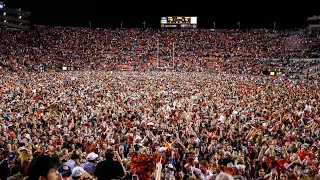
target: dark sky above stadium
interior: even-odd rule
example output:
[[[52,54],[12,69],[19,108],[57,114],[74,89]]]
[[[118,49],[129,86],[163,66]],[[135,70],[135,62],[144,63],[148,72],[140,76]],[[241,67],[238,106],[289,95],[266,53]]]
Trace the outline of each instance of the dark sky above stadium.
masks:
[[[306,1],[303,3],[295,4],[285,2],[281,4],[273,1],[255,1],[253,2],[239,1],[234,2],[230,1],[211,1],[195,0],[183,1],[179,0],[141,1],[117,0],[113,1],[107,0],[89,0],[85,1],[81,0],[21,0],[2,0],[7,7],[18,8],[31,12],[32,20],[35,24],[70,26],[89,26],[90,20],[93,27],[108,27],[115,28],[120,27],[121,21],[123,21],[123,28],[143,27],[142,22],[146,21],[146,27],[160,28],[160,16],[198,16],[198,28],[213,28],[213,22],[216,22],[216,28],[238,28],[237,22],[241,21],[241,28],[268,28],[272,29],[276,20],[276,29],[285,28],[291,28],[300,27],[306,24],[307,17],[315,15],[320,15],[319,11],[314,3]]]

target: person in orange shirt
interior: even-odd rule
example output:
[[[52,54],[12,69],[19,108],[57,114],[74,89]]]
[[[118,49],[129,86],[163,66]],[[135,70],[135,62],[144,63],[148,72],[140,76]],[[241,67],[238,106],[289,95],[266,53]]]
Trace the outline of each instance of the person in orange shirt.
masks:
[[[298,155],[302,161],[306,159],[309,154],[308,148],[308,144],[304,144],[303,143],[302,148],[299,152],[298,150]]]

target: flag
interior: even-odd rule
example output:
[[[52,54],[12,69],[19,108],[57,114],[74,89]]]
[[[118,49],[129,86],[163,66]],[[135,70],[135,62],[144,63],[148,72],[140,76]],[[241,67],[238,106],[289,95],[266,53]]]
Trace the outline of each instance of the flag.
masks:
[[[145,25],[145,21],[141,24]]]
[[[156,165],[155,180],[160,180],[161,178],[161,174],[162,166],[161,162],[162,158],[161,156],[160,160]]]
[[[236,24],[239,25],[240,25],[240,21]]]

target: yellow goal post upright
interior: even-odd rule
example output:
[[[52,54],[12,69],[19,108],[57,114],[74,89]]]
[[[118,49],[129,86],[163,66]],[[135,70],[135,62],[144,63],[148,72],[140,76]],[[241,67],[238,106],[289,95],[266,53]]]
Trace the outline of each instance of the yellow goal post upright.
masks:
[[[159,55],[160,47],[160,43],[158,39],[157,46],[157,69],[162,69],[160,70],[167,69],[174,69],[175,67],[175,42],[172,43],[172,49],[171,53],[173,54],[171,54],[172,62],[172,66],[161,66],[160,61]]]

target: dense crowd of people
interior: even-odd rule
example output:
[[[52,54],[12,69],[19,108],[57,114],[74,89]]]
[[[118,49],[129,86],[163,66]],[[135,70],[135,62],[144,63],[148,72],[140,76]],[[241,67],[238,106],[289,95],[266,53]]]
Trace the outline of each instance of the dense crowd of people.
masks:
[[[266,69],[275,67],[264,66],[265,59],[276,58],[286,60],[292,58],[297,58],[320,57],[319,49],[320,39],[318,35],[304,33],[297,35],[293,35],[285,31],[272,31],[264,29],[256,30],[244,30],[240,31],[232,30],[219,30],[215,31],[207,30],[173,30],[163,29],[159,30],[149,29],[145,30],[137,29],[127,29],[123,30],[78,28],[54,27],[44,27],[40,26],[31,31],[25,31],[9,29],[1,29],[0,38],[2,43],[0,51],[2,59],[6,59],[5,65],[15,70],[22,69],[41,70],[45,69],[49,70],[60,66],[71,66],[83,70],[107,70],[124,69],[151,70],[159,67],[174,67],[179,70],[186,71],[203,71],[209,69],[224,71],[230,73],[243,73],[258,74],[262,68]]]
[[[118,72],[76,71],[78,72],[21,73],[17,74],[7,73],[2,74],[0,94],[1,134],[0,147],[3,148],[2,157],[9,164],[1,165],[2,180],[19,171],[14,167],[18,166],[23,175],[27,175],[26,166],[31,158],[43,154],[56,158],[56,166],[65,163],[71,169],[82,166],[88,173],[94,176],[96,163],[102,161],[110,150],[118,152],[113,156],[121,162],[126,172],[143,176],[140,172],[131,172],[133,159],[144,154],[159,154],[163,156],[164,171],[163,179],[182,179],[186,176],[198,175],[200,179],[213,179],[214,175],[221,171],[228,171],[230,174],[249,179],[265,179],[270,176],[274,179],[282,174],[290,179],[304,176],[315,177],[319,172],[320,165],[319,160],[319,92],[318,80],[307,81],[289,80],[261,76],[214,74],[195,72],[182,73],[176,72]]]
[[[288,58],[307,58],[317,40],[309,35],[291,37],[285,32],[271,33],[266,30],[241,32],[229,30],[215,32],[204,30],[145,30],[131,29],[121,30],[74,28],[56,28],[38,27],[36,31],[30,32],[8,29],[1,29],[0,117],[0,180],[41,179],[95,179],[104,180],[121,179],[164,180],[182,179],[221,180],[225,179],[272,180],[320,179],[320,130],[320,97],[319,78],[296,79],[286,75],[272,76],[264,76],[257,73],[265,66],[264,59],[273,58],[283,59],[283,62],[273,62],[266,66],[293,63]],[[157,66],[158,55],[162,66],[170,66],[171,48],[173,41],[175,48],[176,68],[172,71],[153,71]],[[78,66],[78,71],[55,72],[55,66]],[[214,74],[206,72],[209,61],[221,69]],[[118,65],[129,65],[140,71],[118,71]],[[309,64],[297,62],[298,66],[314,66],[319,62],[313,60]]]
[[[269,67],[273,67],[272,69],[278,70],[282,72],[286,72],[288,74],[303,74],[310,73],[317,74],[319,71],[320,63],[320,59],[316,58],[316,59],[309,58],[311,59],[306,58],[302,59],[292,58],[294,59],[269,59],[269,61],[265,63],[268,64]]]

